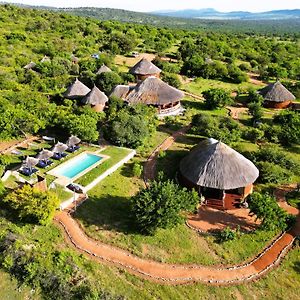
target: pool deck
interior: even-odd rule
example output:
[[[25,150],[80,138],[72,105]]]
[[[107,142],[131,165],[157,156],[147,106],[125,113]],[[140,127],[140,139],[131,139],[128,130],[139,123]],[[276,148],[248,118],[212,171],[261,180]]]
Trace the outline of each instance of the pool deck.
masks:
[[[109,156],[101,154],[101,150],[94,152],[89,151],[85,151],[66,161],[62,163],[53,169],[47,172],[47,174],[57,177],[57,178],[54,183],[65,186],[75,181],[102,163],[106,160],[110,158]],[[82,156],[87,155],[85,154],[90,154],[98,156],[102,158],[97,162],[93,164],[72,178],[69,178],[60,174],[59,175],[59,171],[67,165],[72,164],[72,162],[76,161]]]
[[[88,185],[84,187],[84,192],[85,194],[90,190],[96,186],[98,184],[105,178],[114,172],[124,164],[126,163],[136,155],[136,151],[132,150],[128,155],[110,168],[104,172],[92,182]],[[78,198],[80,198],[82,194],[78,194],[74,193],[72,197],[69,199],[65,201],[60,204],[60,209],[63,210],[68,207],[73,203],[71,202],[76,202]],[[100,162],[103,161],[102,159]]]

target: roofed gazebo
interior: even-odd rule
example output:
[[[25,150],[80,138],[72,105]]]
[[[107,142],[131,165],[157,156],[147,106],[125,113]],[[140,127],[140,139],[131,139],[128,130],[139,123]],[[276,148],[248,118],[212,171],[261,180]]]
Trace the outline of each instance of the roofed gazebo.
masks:
[[[82,99],[82,103],[86,105],[90,105],[94,111],[95,110],[97,112],[101,112],[103,111],[108,100],[108,97],[101,91],[95,86],[94,86],[92,90]]]
[[[281,109],[286,108],[290,106],[293,100],[295,100],[295,96],[286,88],[279,82],[281,81],[277,81],[274,83],[270,84],[264,88],[259,91],[259,92],[264,98],[264,106],[268,108],[274,108]]]
[[[143,58],[135,65],[130,69],[130,73],[134,75],[136,78],[137,82],[141,81],[151,76],[154,77],[152,76],[159,78],[160,76],[161,70],[150,61],[145,58]]]
[[[82,98],[88,94],[91,90],[89,88],[76,78],[75,82],[72,83],[68,88],[64,95],[65,98],[72,99],[78,99]]]
[[[139,82],[136,86],[128,86],[120,85],[114,88],[112,95],[118,97],[122,99],[130,105],[135,104],[144,104],[153,106],[157,108],[159,115],[166,115],[177,114],[181,112],[182,108],[180,102],[184,96],[183,92],[171,86],[164,82],[160,79],[156,77],[148,77],[143,81]]]
[[[253,190],[253,184],[259,176],[259,172],[254,164],[239,153],[223,143],[213,139],[206,139],[198,144],[180,163],[180,170],[178,175],[178,179],[182,185],[191,188],[195,188],[205,199],[204,203],[208,206],[224,210],[238,208],[241,203]]]

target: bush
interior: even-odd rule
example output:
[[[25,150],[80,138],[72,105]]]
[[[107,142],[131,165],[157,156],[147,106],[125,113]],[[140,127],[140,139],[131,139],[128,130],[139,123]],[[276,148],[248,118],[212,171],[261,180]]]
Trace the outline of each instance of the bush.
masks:
[[[181,187],[170,180],[164,181],[160,175],[157,181],[153,181],[150,186],[150,187],[140,191],[138,195],[132,198],[131,204],[131,208],[136,224],[141,232],[147,234],[154,234],[158,228],[170,228],[174,227],[179,223],[183,222],[184,218],[181,212],[186,211],[193,212],[199,202],[199,198],[197,192],[193,191],[189,191],[186,189]]]
[[[258,141],[262,140],[264,136],[264,132],[261,130],[257,128],[248,128],[243,131],[243,137],[247,140],[252,141],[250,142],[256,143]]]
[[[136,162],[136,163],[133,164],[132,172],[133,170],[133,176],[138,177],[140,177],[142,175],[143,171],[143,166],[140,164]]]
[[[204,114],[198,114],[193,117],[192,122],[192,126],[191,131],[195,134],[203,135],[209,138],[214,138],[221,141],[225,143],[229,143],[238,141],[241,137],[242,133],[241,127],[240,127],[239,123],[227,117],[221,117],[211,116]]]
[[[279,184],[286,183],[291,181],[292,173],[289,171],[276,164],[268,162],[259,162],[258,161],[257,166],[260,172],[259,181],[262,183],[268,183]]]
[[[123,81],[122,79],[117,73],[113,72],[106,72],[98,75],[97,76],[97,80],[96,78],[97,85],[100,89],[100,90],[104,92],[108,95],[110,94],[114,87],[118,85],[123,83]]]
[[[257,219],[261,220],[261,228],[265,230],[273,230],[277,229],[284,230],[288,227],[290,219],[289,215],[281,208],[278,205],[275,198],[271,196],[267,193],[263,194],[258,193],[254,193],[250,196],[249,203],[249,207],[252,214],[256,215]]]
[[[217,239],[219,243],[221,243],[232,240],[236,239],[237,235],[237,233],[240,231],[233,230],[229,227],[228,226],[224,229],[218,232]]]
[[[55,211],[58,207],[60,202],[56,195],[50,192],[42,192],[34,188],[29,185],[24,185],[23,187],[16,190],[7,195],[3,200],[6,203],[14,210],[16,211],[20,219],[43,225],[47,225],[52,219],[54,215]]]
[[[211,89],[202,93],[205,99],[205,103],[207,108],[212,110],[215,109],[221,108],[232,103],[233,101],[231,97],[230,96],[229,92],[226,91],[222,89],[216,88],[215,89]]]
[[[163,73],[162,80],[163,80],[169,84],[170,85],[176,88],[179,88],[181,85],[181,83],[178,77],[178,75],[170,73]]]

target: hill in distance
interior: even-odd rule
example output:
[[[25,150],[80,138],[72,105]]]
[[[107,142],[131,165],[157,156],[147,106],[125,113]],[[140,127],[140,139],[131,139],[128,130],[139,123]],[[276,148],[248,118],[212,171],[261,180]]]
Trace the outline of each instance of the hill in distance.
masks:
[[[165,16],[181,18],[185,18],[208,19],[222,19],[251,20],[270,20],[289,19],[300,18],[300,9],[288,10],[277,10],[258,13],[254,13],[243,11],[237,11],[225,13],[224,12],[220,12],[212,8],[205,9],[201,9],[197,10],[193,9],[180,10],[176,11],[155,11],[150,13],[160,16]]]
[[[61,8],[41,6],[34,6],[18,4],[13,4],[24,8],[48,10],[51,11],[68,13],[83,17],[89,17],[104,21],[109,20],[131,23],[142,24],[147,24],[159,27],[165,27],[178,28],[182,29],[231,31],[240,32],[273,33],[298,33],[300,25],[300,10],[296,10],[295,15],[299,15],[299,17],[294,17],[293,22],[290,22],[291,18],[264,19],[260,17],[259,21],[255,21],[252,19],[232,17],[228,19],[219,17],[214,19],[210,16],[219,12],[213,9],[206,9],[200,10],[207,17],[200,18],[198,13],[195,13],[199,10],[185,10],[191,14],[185,18],[175,11],[166,11],[150,13],[146,13],[130,11],[119,9],[88,7],[66,8]],[[178,16],[169,16],[166,14],[178,14]],[[241,12],[235,12],[230,15],[241,14]]]

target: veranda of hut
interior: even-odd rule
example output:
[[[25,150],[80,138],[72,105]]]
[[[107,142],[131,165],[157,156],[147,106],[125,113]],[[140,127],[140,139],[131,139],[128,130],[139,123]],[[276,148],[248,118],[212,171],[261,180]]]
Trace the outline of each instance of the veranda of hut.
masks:
[[[227,210],[239,208],[247,196],[253,192],[253,184],[258,177],[259,172],[253,163],[239,153],[222,143],[213,139],[208,139],[199,143],[180,163],[180,169],[177,176],[180,184],[188,188],[197,190],[199,194],[205,201],[201,204],[221,210]]]

